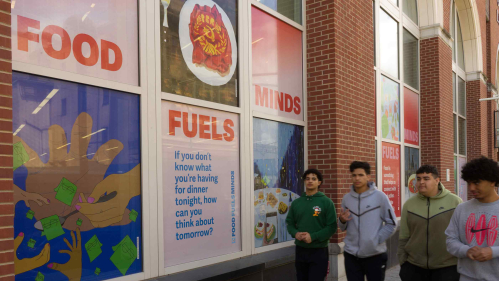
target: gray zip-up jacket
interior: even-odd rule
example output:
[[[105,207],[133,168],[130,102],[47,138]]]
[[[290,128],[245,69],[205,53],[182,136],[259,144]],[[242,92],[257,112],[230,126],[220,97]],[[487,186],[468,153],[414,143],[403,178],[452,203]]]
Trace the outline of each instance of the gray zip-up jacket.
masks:
[[[352,255],[362,258],[369,257],[383,253],[387,250],[385,241],[395,233],[397,224],[395,214],[387,196],[382,192],[378,190],[373,182],[368,182],[369,190],[360,194],[356,193],[352,185],[351,191],[342,198],[342,208],[346,208],[350,210],[350,218],[352,219],[344,224],[338,219],[338,223],[341,230],[347,232],[344,242],[345,244],[344,251]]]

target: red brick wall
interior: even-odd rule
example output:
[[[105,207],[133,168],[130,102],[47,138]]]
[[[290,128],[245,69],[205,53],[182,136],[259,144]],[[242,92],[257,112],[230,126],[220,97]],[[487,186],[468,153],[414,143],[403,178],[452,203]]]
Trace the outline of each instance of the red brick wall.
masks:
[[[14,215],[12,171],[12,148],[12,81],[11,28],[10,30],[11,19],[10,15],[11,9],[10,1],[0,1],[0,107],[0,138],[0,281],[14,280],[14,246],[13,239],[14,235],[13,222]]]
[[[450,33],[450,28],[451,10],[451,1],[453,0],[443,0],[443,26],[446,31]]]
[[[446,181],[442,178],[444,184],[449,190],[454,191],[453,133],[453,114],[452,110],[453,106],[452,79],[452,50],[439,36],[434,38],[424,39],[420,41],[421,50],[420,57],[421,83],[421,164],[428,164],[436,166],[441,174],[445,175],[447,169],[451,170],[450,182]]]
[[[349,190],[351,181],[348,169],[350,162],[356,160],[367,161],[374,166],[375,156],[374,130],[375,122],[374,105],[375,101],[374,92],[373,48],[372,1],[351,1],[335,0],[331,1],[315,0],[307,0],[307,34],[308,110],[309,166],[317,168],[324,173],[324,183],[321,189],[333,200],[339,212],[341,199]],[[330,242],[336,243],[341,242],[345,233],[337,233]]]
[[[467,154],[468,160],[488,155],[488,143],[487,136],[488,138],[487,111],[487,102],[480,102],[479,99],[487,97],[487,89],[485,84],[480,80],[476,80],[474,81],[470,81],[466,83],[466,100],[467,144]]]

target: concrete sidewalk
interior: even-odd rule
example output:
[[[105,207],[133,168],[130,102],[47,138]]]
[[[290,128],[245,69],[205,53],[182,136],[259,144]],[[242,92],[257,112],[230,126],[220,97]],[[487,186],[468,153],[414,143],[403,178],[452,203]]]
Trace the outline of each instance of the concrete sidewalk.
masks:
[[[385,280],[386,281],[399,281],[401,280],[399,276],[400,266],[398,265],[396,266],[391,268],[386,271]]]

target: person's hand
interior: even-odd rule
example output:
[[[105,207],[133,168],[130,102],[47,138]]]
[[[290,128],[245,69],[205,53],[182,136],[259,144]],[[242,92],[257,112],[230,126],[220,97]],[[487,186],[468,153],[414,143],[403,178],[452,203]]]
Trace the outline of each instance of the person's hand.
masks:
[[[76,204],[75,208],[89,219],[93,226],[99,228],[106,227],[126,219],[130,220],[128,216],[124,216],[128,202],[135,196],[140,195],[140,164],[125,174],[114,174],[109,176],[97,185],[88,198],[81,194],[80,193],[81,203]],[[115,197],[105,202],[97,203],[98,199],[106,193],[109,194],[115,191],[117,192]]]
[[[302,241],[304,238],[304,236],[305,232],[297,232],[295,235],[295,239],[300,240],[298,241]]]
[[[480,247],[475,246],[471,248],[467,251],[467,257],[472,260],[475,260],[475,255],[478,254],[479,248]]]
[[[71,132],[71,143],[67,142],[65,129],[58,125],[51,125],[48,131],[49,160],[45,163],[41,160],[36,151],[32,149],[18,136],[13,137],[13,143],[21,142],[28,155],[30,160],[23,164],[28,172],[26,180],[26,193],[37,194],[46,198],[50,205],[31,204],[30,208],[34,211],[37,220],[53,215],[64,216],[72,212],[79,199],[78,194],[74,196],[70,206],[54,198],[58,194],[54,190],[60,183],[63,177],[77,186],[78,193],[82,193],[87,196],[91,194],[95,187],[103,181],[105,173],[113,160],[123,149],[123,144],[117,140],[110,140],[98,148],[96,152],[91,154],[87,152],[92,135],[92,118],[86,113],[81,113],[76,119]],[[77,213],[67,218],[63,227],[69,230],[74,230],[79,226],[75,223],[78,219],[82,219],[81,231],[89,231],[95,227],[83,213]],[[126,216],[127,220],[123,224],[131,222]]]
[[[25,258],[20,261],[17,257],[17,250],[23,241],[24,237],[24,233],[22,232],[14,239],[14,258],[15,274],[17,275],[34,269],[44,265],[50,260],[50,245],[47,243],[42,250],[39,255],[32,258]]]
[[[491,248],[489,247],[485,247],[483,248],[479,248],[473,256],[476,261],[482,262],[490,260],[493,258],[493,253]]]
[[[348,208],[345,209],[343,208],[342,207],[339,218],[342,223],[345,223],[351,220],[352,218],[350,216],[350,212]]]
[[[302,241],[303,241],[308,244],[310,244],[312,241],[310,234],[308,232],[304,232]]]
[[[38,204],[38,206],[42,206],[44,204],[50,204],[50,200],[46,198],[41,195],[40,194],[27,192],[23,190],[16,185],[14,183],[13,187],[14,199],[14,205],[15,205],[20,201],[24,201],[26,207],[30,208],[30,204],[29,201],[32,201]]]
[[[82,272],[82,258],[81,237],[80,230],[78,227],[76,230],[77,235],[77,239],[75,239],[74,231],[71,231],[72,243],[71,245],[65,237],[64,241],[68,246],[70,250],[60,250],[59,253],[65,253],[70,255],[70,258],[68,262],[64,264],[50,263],[47,267],[61,272],[63,274],[71,281],[80,281]]]

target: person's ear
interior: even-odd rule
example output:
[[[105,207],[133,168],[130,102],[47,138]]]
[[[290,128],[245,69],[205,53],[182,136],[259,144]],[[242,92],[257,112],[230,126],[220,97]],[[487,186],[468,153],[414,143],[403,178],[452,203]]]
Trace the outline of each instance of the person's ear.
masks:
[[[319,188],[321,186],[322,182],[323,181],[318,181],[319,185]]]

